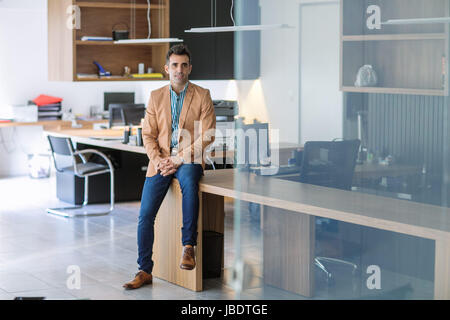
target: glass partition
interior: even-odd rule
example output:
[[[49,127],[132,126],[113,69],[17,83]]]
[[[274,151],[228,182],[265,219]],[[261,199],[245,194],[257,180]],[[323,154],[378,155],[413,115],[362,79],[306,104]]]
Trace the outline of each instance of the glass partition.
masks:
[[[235,31],[235,68],[239,115],[235,122],[234,186],[237,191],[234,201],[233,279],[238,299],[449,299],[450,230],[448,201],[449,169],[448,147],[449,137],[448,87],[449,0],[342,0],[338,1],[264,0],[234,1],[236,25],[258,24],[261,31]]]

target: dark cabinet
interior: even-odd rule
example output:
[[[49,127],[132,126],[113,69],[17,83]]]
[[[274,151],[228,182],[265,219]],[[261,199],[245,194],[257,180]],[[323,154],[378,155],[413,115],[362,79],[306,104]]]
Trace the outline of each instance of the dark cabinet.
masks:
[[[170,36],[182,39],[191,51],[193,68],[190,76],[191,80],[253,79],[259,78],[260,31],[244,32],[225,32],[203,33],[186,33],[185,30],[196,27],[227,26],[233,25],[230,13],[232,0],[170,0]],[[239,0],[235,0],[234,11],[239,8],[239,16],[243,18],[238,22],[235,12],[233,16],[237,25],[254,24],[260,24],[258,0],[245,0],[240,5]],[[236,64],[235,59],[239,59],[240,63]]]

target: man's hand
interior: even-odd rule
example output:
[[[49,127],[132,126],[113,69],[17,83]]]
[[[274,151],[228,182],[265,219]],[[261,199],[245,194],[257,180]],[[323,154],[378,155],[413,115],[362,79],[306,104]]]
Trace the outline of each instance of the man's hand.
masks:
[[[157,169],[160,170],[160,174],[163,176],[167,176],[175,173],[177,170],[182,164],[183,163],[181,158],[176,156],[173,156],[166,158],[161,161]]]

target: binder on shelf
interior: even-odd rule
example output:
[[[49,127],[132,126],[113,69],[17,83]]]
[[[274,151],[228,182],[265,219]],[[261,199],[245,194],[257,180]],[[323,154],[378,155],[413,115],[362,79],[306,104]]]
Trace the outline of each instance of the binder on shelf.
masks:
[[[131,74],[131,77],[136,78],[152,78],[161,79],[163,78],[163,74],[159,73],[145,73],[143,74]]]
[[[111,41],[114,39],[111,37],[106,37],[90,36],[83,36],[81,39],[81,41]]]

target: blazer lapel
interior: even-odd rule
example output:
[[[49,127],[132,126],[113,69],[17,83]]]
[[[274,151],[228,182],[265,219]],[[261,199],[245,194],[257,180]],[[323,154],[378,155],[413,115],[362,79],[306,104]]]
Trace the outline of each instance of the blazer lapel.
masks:
[[[193,93],[194,92],[193,85],[189,82],[186,94],[184,99],[182,108],[179,120],[179,129],[180,129],[184,128],[184,124],[192,101]]]
[[[163,98],[161,102],[163,107],[163,116],[162,118],[164,122],[166,122],[169,131],[168,140],[168,146],[170,149],[170,144],[172,132],[171,116],[172,118],[171,111],[170,90],[169,85],[167,85],[164,90]]]

